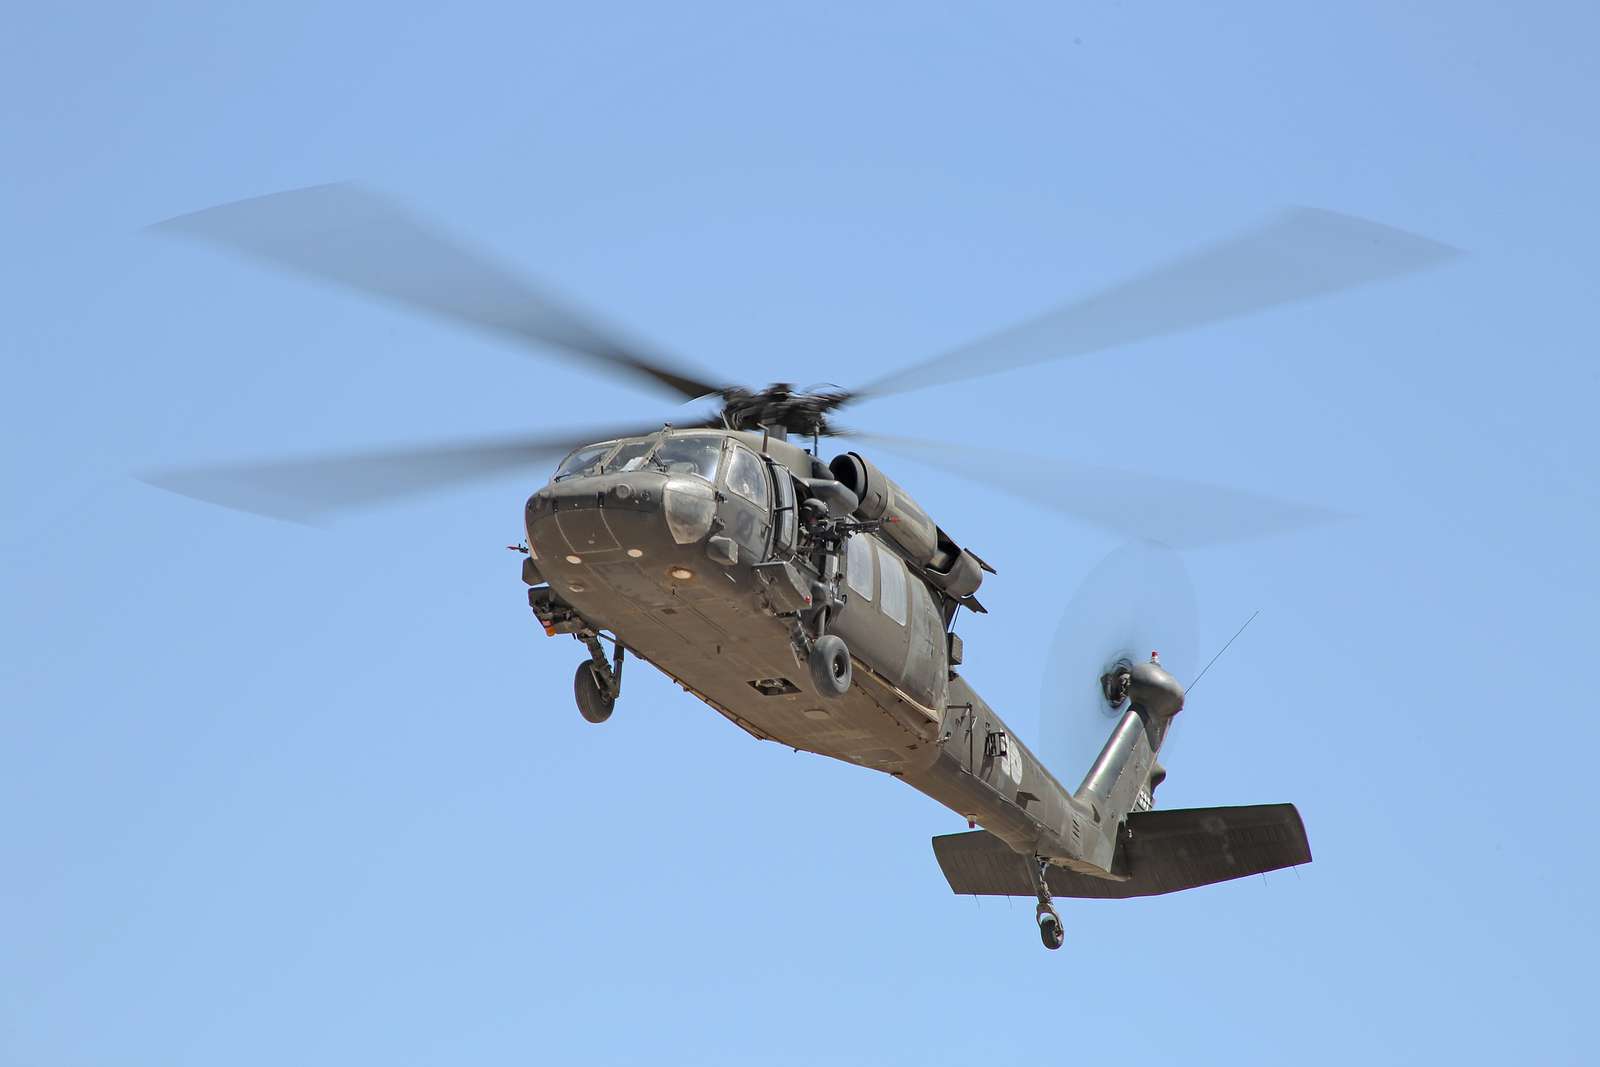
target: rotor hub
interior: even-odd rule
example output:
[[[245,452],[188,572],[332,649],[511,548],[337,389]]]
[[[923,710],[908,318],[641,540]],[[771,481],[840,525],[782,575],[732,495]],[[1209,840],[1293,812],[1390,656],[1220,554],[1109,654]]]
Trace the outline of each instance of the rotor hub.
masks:
[[[1131,671],[1132,663],[1125,659],[1120,659],[1100,677],[1101,688],[1108,706],[1113,709],[1121,707],[1128,697],[1128,691],[1132,681]]]
[[[849,401],[853,395],[843,390],[827,390],[815,392],[796,392],[789,383],[778,382],[756,392],[736,387],[725,388],[719,394],[724,401],[722,420],[727,428],[740,430],[777,429],[803,436],[827,436],[834,433],[828,422],[827,415]]]
[[[1143,709],[1163,719],[1169,719],[1183,709],[1185,694],[1183,686],[1161,664],[1158,654],[1153,652],[1147,662],[1135,663],[1126,658],[1120,658],[1099,678],[1102,691],[1110,708],[1120,708],[1126,701],[1136,708]]]

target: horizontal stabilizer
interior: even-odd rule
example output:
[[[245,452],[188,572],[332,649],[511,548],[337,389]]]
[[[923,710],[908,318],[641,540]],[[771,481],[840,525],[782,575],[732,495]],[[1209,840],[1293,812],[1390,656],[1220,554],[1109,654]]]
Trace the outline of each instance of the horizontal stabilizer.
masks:
[[[1311,862],[1311,854],[1302,822],[1293,804],[1144,811],[1128,815],[1125,834],[1120,836],[1116,867],[1127,879],[1083,874],[1052,866],[1046,874],[1051,894],[1062,897],[1116,899],[1169,893]],[[985,830],[933,837],[935,856],[953,891],[963,895],[1034,896],[1028,869],[1029,860]]]

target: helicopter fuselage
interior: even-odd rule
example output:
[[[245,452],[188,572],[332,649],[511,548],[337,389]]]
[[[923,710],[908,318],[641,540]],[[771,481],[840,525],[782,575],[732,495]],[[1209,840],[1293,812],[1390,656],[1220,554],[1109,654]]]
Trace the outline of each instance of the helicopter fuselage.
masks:
[[[1078,788],[1070,794],[955,671],[963,658],[951,627],[960,608],[983,612],[975,596],[991,567],[938,526],[907,492],[859,453],[847,452],[827,464],[786,439],[854,435],[832,420],[845,405],[1111,348],[1425,268],[1458,256],[1458,250],[1366,220],[1303,207],[1186,256],[1092,296],[852,387],[745,386],[677,362],[521,281],[514,272],[445,238],[403,208],[361,187],[335,183],[255,197],[166,220],[159,228],[464,325],[691,402],[718,401],[717,411],[688,415],[695,429],[536,432],[288,461],[152,472],[151,484],[215,503],[299,522],[564,455],[560,468],[527,502],[524,572],[531,608],[548,633],[574,635],[588,652],[573,678],[578,712],[596,724],[613,714],[627,655],[647,661],[752,735],[896,776],[985,829],[935,837],[932,847],[953,892],[1036,897],[1040,936],[1049,949],[1063,944],[1052,896],[1119,897],[1163,894],[1310,862],[1306,832],[1292,804],[1154,811],[1154,790],[1165,777],[1155,758],[1186,694],[1153,652],[1147,663],[1121,639],[1106,649],[1092,631],[1072,642],[1083,655],[1062,687],[1063,710],[1104,698],[1095,726],[1115,724]],[[1159,478],[978,463],[984,483],[1144,539],[1187,524],[1198,515],[1184,500],[1223,499],[1239,521],[1183,533],[1191,543],[1274,532],[1334,515]],[[964,478],[974,469],[960,457],[899,439]],[[1084,626],[1101,626],[1097,610],[1081,611]]]
[[[1084,827],[1097,813],[1071,795],[951,667],[943,595],[908,566],[890,538],[866,531],[853,534],[842,553],[839,605],[826,627],[848,644],[854,675],[847,693],[820,694],[796,648],[795,618],[805,584],[819,577],[802,556],[796,501],[826,468],[791,443],[754,432],[672,431],[681,451],[693,438],[719,454],[691,471],[688,463],[650,463],[647,455],[561,474],[529,499],[525,516],[530,556],[525,578],[550,632],[571,632],[592,641],[602,631],[753,736],[896,776],[1000,838],[1020,854],[1103,875],[1112,863]]]

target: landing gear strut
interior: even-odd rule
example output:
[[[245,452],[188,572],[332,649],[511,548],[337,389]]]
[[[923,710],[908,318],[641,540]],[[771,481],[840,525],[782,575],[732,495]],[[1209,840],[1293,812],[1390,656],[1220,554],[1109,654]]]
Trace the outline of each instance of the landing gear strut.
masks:
[[[614,661],[608,662],[598,636],[593,633],[584,633],[579,635],[589,650],[591,658],[578,664],[574,682],[575,699],[581,714],[586,721],[597,724],[606,721],[611,715],[620,690],[624,648],[620,642],[615,643]]]
[[[1058,950],[1064,942],[1064,930],[1060,919],[1053,906],[1052,899],[1045,877],[1048,862],[1038,857],[1032,857],[1029,861],[1029,868],[1037,897],[1036,917],[1042,942],[1047,949]]]
[[[808,609],[793,613],[792,639],[797,661],[807,665],[815,691],[825,699],[840,699],[850,692],[852,681],[852,665],[849,647],[840,636],[826,632],[830,618],[845,604],[839,588],[844,547],[851,536],[881,528],[883,520],[864,521],[831,515],[828,502],[813,496],[800,505],[803,551],[814,563],[818,577],[812,583]]]

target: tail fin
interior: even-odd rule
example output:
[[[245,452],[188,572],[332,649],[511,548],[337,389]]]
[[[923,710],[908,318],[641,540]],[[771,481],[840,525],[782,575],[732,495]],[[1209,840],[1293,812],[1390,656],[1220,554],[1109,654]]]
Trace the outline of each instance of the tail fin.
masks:
[[[1157,755],[1174,716],[1183,708],[1185,693],[1180,683],[1163,668],[1155,652],[1147,663],[1121,659],[1100,679],[1108,703],[1126,708],[1120,720],[1076,792],[1073,799],[1089,812],[1094,827],[1081,843],[1083,858],[1102,870],[1112,870],[1122,820],[1131,813],[1144,811],[1152,807]]]
[[[1164,894],[1312,862],[1309,845],[1300,816],[1292,804],[1143,811],[1128,814],[1109,876],[1103,877],[1051,867],[1045,876],[1052,895],[1063,897],[1115,899]],[[1028,865],[1031,861],[985,830],[933,838],[933,849],[952,890],[957,894],[1035,896]]]

